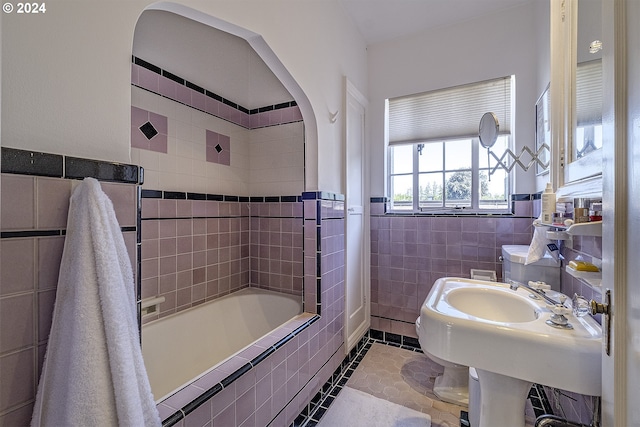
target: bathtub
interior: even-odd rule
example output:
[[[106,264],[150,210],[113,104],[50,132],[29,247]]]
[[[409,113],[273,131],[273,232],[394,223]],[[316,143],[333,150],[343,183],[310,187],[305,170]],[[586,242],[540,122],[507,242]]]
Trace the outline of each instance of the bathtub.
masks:
[[[302,297],[253,288],[245,288],[229,295],[145,324],[142,328],[142,353],[153,393],[157,403],[198,378],[243,349],[302,312]]]

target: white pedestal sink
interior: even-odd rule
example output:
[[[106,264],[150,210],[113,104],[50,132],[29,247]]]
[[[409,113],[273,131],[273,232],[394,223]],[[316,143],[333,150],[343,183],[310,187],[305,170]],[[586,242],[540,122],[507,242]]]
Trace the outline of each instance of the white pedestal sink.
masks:
[[[552,315],[545,300],[533,300],[528,289],[521,287],[514,291],[507,284],[459,278],[444,278],[436,281],[422,307],[419,340],[424,351],[449,362],[475,367],[478,373],[481,391],[480,427],[504,426],[519,427],[525,425],[524,410],[527,394],[533,382],[586,395],[601,395],[601,328],[590,316],[579,318],[567,315],[574,329],[556,329],[545,323]],[[551,292],[550,297],[558,294]]]

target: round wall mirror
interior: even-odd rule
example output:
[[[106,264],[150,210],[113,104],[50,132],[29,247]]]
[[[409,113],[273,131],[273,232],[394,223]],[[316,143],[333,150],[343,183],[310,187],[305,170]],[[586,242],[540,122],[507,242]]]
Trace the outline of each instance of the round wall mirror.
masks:
[[[499,128],[499,124],[497,116],[493,113],[487,111],[482,117],[480,121],[479,130],[479,136],[480,144],[485,148],[491,148],[495,143],[497,139],[498,135]]]

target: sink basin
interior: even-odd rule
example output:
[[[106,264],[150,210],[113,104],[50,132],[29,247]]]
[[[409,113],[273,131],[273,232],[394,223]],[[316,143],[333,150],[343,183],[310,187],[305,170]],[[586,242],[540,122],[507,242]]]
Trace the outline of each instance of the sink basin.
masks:
[[[507,284],[460,278],[442,278],[435,282],[421,309],[419,340],[424,351],[448,362],[475,367],[478,372],[482,397],[481,426],[498,425],[524,426],[524,404],[532,382],[582,394],[596,396],[601,394],[601,357],[602,337],[600,325],[589,316],[579,318],[570,314],[566,316],[574,329],[556,329],[545,323],[553,314],[543,299],[533,300],[528,289],[521,287],[514,291]],[[558,301],[558,293],[547,291],[547,295]],[[515,401],[515,406],[508,403],[505,399]]]
[[[468,315],[470,319],[474,318],[479,318],[490,321],[503,323],[522,322],[529,322],[535,320],[539,317],[539,306],[533,302],[522,298],[521,295],[517,294],[509,289],[495,287],[460,287],[456,289],[452,289],[447,296],[446,302],[455,310]]]

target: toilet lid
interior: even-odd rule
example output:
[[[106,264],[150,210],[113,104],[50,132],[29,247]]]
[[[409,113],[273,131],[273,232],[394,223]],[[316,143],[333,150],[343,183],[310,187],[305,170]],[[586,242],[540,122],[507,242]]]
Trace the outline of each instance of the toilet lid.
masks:
[[[520,264],[525,264],[529,248],[529,245],[504,245],[502,248],[502,252],[503,258],[512,262]],[[539,266],[560,267],[560,261],[554,259],[549,253],[545,253],[544,257],[534,263],[528,265]]]

